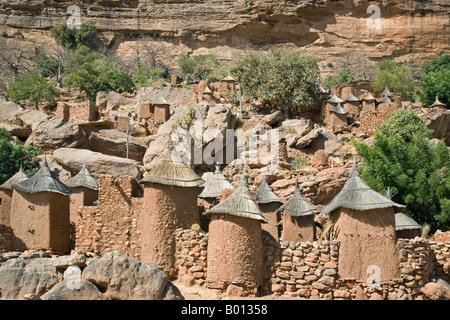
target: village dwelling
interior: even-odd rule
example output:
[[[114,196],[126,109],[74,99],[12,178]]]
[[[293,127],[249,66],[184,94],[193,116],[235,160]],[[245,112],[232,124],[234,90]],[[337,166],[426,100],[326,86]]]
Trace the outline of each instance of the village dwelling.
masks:
[[[208,210],[215,205],[219,203],[220,196],[223,190],[232,190],[236,189],[233,186],[222,173],[220,169],[220,165],[216,164],[216,169],[214,173],[206,182],[203,186],[203,190],[199,193],[199,207],[201,216],[200,217],[200,225],[203,230],[208,231],[209,218],[203,215],[202,213]]]
[[[149,103],[140,103],[139,112],[139,118],[144,119],[152,119],[153,117],[154,112],[154,108],[153,104]]]
[[[367,92],[360,97],[362,104],[362,106],[361,111],[366,112],[375,112],[376,110],[376,98],[369,92]]]
[[[225,200],[204,213],[210,217],[209,233],[207,254],[208,258],[206,288],[217,289],[225,289],[231,284],[241,287],[253,294],[257,293],[264,280],[264,262],[261,223],[268,223],[252,198],[248,184],[248,168],[245,166],[238,188]]]
[[[268,223],[262,225],[263,234],[267,234],[271,236],[274,240],[278,240],[280,237],[280,227],[277,225],[282,215],[277,211],[283,203],[273,192],[267,181],[266,176],[264,176],[263,180],[255,194],[257,198],[257,202],[260,209],[263,214],[263,216],[267,219]]]
[[[339,274],[342,279],[351,279],[364,282],[369,277],[368,269],[378,269],[381,281],[389,281],[398,277],[399,267],[399,255],[395,230],[395,213],[404,211],[405,207],[376,192],[367,185],[358,172],[356,157],[348,179],[339,194],[322,210],[322,214],[329,217],[334,226],[335,240],[340,242],[339,265]]]
[[[139,183],[144,187],[143,206],[140,218],[141,231],[142,261],[160,267],[172,278],[176,275],[175,258],[176,243],[174,239],[175,230],[179,228],[188,229],[195,225],[200,223],[197,205],[198,189],[204,182],[191,168],[184,164],[174,149],[170,148],[165,157],[145,175]]]
[[[70,197],[70,222],[75,223],[77,219],[77,213],[80,207],[85,206],[94,206],[94,204],[98,199],[98,193],[99,185],[97,180],[91,174],[85,164],[78,174],[66,181],[65,185],[69,187],[73,192]]]
[[[214,100],[214,96],[212,90],[206,84],[206,86],[202,93],[202,100],[205,101],[210,101]]]
[[[344,103],[344,101],[336,96],[337,95],[332,94],[330,98],[327,101],[326,99],[325,110],[325,121],[328,126],[330,126],[330,117],[331,113],[329,112],[335,108],[336,108],[339,103]]]
[[[353,122],[357,120],[361,111],[360,104],[360,100],[352,94],[351,90],[349,94],[344,100],[345,109],[349,111],[349,116],[352,121]]]
[[[27,249],[39,249],[50,250],[60,254],[65,254],[69,253],[70,237],[70,196],[72,193],[71,189],[57,179],[53,177],[45,158],[42,167],[30,178],[17,183],[11,186],[14,190],[12,198],[11,211],[11,227],[12,231],[11,240],[13,250],[23,251]]]
[[[397,239],[412,239],[416,237],[420,237],[421,235],[422,230],[420,225],[413,219],[407,216],[403,213],[399,212],[395,214],[395,227]]]
[[[227,90],[231,91],[235,91],[235,79],[230,75],[228,75],[221,81],[227,84],[226,85]]]
[[[4,234],[8,236],[5,238],[10,241],[6,241],[5,248],[7,250],[11,250],[11,240],[10,242],[11,234],[11,205],[12,201],[13,191],[12,185],[23,181],[28,179],[28,177],[21,166],[18,172],[0,186],[0,197],[1,201],[0,210],[0,234]]]
[[[153,103],[154,107],[154,121],[157,123],[162,123],[166,121],[170,118],[170,104],[162,97],[160,97]]]
[[[294,194],[285,204],[278,209],[278,213],[283,212],[282,221],[282,225],[283,227],[281,237],[281,241],[300,242],[305,242],[307,241],[312,242],[316,240],[315,221],[314,222],[315,214],[319,212],[315,207],[302,196],[297,179],[296,181]]]
[[[331,128],[340,129],[338,128],[346,127],[348,124],[347,119],[347,115],[349,112],[348,110],[342,107],[340,103],[338,103],[338,104],[335,108],[330,111],[330,120],[329,124]]]

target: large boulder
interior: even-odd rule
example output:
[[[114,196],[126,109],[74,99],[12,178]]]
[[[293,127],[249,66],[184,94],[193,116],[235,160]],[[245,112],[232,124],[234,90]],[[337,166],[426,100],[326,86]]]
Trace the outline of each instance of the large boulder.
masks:
[[[20,106],[12,101],[7,101],[5,97],[4,96],[0,96],[0,120],[10,120],[24,111],[24,109]]]
[[[133,159],[141,162],[147,149],[147,146],[143,140],[132,136],[125,133],[116,129],[97,129],[92,131],[89,137],[89,144],[92,151],[98,152],[109,155],[125,158],[127,154],[127,142],[128,144],[129,159]]]
[[[212,145],[216,142],[215,138],[221,134],[225,137],[227,129],[234,129],[235,125],[235,121],[231,111],[233,106],[225,104],[219,104],[212,107],[205,104],[196,104],[191,106],[195,109],[195,116],[194,120],[201,125],[201,132],[196,132],[196,125],[192,126],[185,136],[183,136],[183,130],[177,135],[181,131],[175,130],[175,133],[173,128],[180,128],[177,123],[183,122],[188,111],[187,106],[179,106],[169,120],[160,126],[156,135],[152,138],[143,160],[145,168],[149,170],[159,162],[162,157],[166,154],[167,148],[171,139],[176,140],[179,138],[189,138],[193,136],[197,141],[201,141],[198,149],[193,152],[201,152],[207,148],[212,149]],[[194,167],[202,166],[206,159],[202,155],[202,163],[194,163]],[[183,153],[181,149],[180,153]]]
[[[58,282],[58,278],[56,270],[52,263],[52,259],[46,258],[24,259],[18,258],[8,260],[0,265],[0,299],[5,300],[28,299],[34,299],[38,298],[53,287]]]
[[[180,292],[174,285],[170,283],[166,274],[161,270],[155,267],[115,251],[107,254],[101,258],[92,260],[89,264],[83,271],[82,278],[91,282],[103,291],[105,297],[109,299],[128,300],[180,300],[184,299]]]
[[[433,138],[439,139],[443,139],[449,147],[450,143],[450,110],[441,113],[437,113],[431,114],[427,120],[427,127],[433,131]]]
[[[425,285],[425,286],[421,288],[421,292],[425,295],[427,299],[434,300],[450,300],[450,284],[449,284],[445,281],[439,278],[437,282],[430,282],[426,284]]]
[[[66,147],[69,148],[87,147],[87,137],[85,133],[78,125],[64,122],[62,119],[54,118],[49,118],[51,119],[41,121],[33,131],[27,140],[25,144],[34,146],[45,150],[49,150]]]
[[[103,110],[116,110],[122,106],[126,106],[133,107],[136,101],[131,98],[126,97],[114,91],[99,91],[96,96],[96,106]]]
[[[130,176],[140,180],[143,177],[139,167],[139,162],[129,159],[107,155],[89,150],[83,149],[65,148],[61,148],[54,151],[53,156],[56,161],[60,165],[66,170],[72,173],[72,175],[78,173],[82,168],[84,164],[85,164],[93,175],[110,175],[115,177],[126,176]]]
[[[102,300],[104,299],[103,295],[94,284],[86,280],[82,279],[77,279],[76,282],[69,279],[66,279],[56,285],[46,293],[41,296],[41,300]]]
[[[20,138],[27,138],[31,133],[32,132],[30,128],[26,126],[22,127],[22,126],[13,125],[2,123],[0,123],[0,129],[2,129],[2,128],[9,132],[13,135]]]

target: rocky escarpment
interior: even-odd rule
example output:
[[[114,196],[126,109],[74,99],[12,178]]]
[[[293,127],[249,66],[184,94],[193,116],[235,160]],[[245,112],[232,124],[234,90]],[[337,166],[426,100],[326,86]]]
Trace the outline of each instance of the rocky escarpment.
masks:
[[[156,37],[165,41],[173,52],[184,50],[215,51],[224,58],[230,58],[230,49],[257,48],[276,43],[292,43],[329,61],[347,50],[376,60],[386,57],[398,58],[418,65],[450,51],[450,27],[448,15],[450,4],[445,1],[434,0],[414,1],[317,0],[281,1],[257,0],[210,0],[129,0],[55,1],[13,0],[0,3],[0,34],[4,37],[17,37],[32,41],[50,39],[47,32],[51,27],[67,20],[70,15],[67,11],[68,5],[77,5],[81,10],[81,21],[94,21],[111,47],[126,55],[130,47],[147,36]],[[366,12],[370,5],[377,5],[380,10]],[[379,16],[379,28],[370,24]]]

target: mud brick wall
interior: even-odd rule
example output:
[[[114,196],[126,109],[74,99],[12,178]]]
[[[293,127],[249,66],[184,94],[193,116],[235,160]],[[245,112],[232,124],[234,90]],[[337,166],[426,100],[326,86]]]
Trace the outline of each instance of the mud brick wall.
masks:
[[[140,240],[140,232],[138,226],[138,214],[142,207],[142,191],[136,181],[130,177],[122,177],[115,179],[110,176],[99,177],[99,201],[98,206],[86,207],[79,208],[76,224],[76,235],[75,248],[86,251],[93,252],[98,255],[103,255],[111,251],[117,250],[122,253],[139,259],[141,255]]]
[[[366,133],[366,135],[370,136],[371,135],[376,131],[378,130],[378,126],[389,118],[392,112],[390,111],[378,111],[372,112],[366,111],[362,111],[360,114],[360,126],[358,131]]]
[[[205,282],[207,274],[207,248],[208,238],[206,234],[202,232],[188,229],[177,229],[175,233],[176,237],[176,265],[178,272],[178,277],[184,284],[188,286],[196,284],[202,286]]]
[[[96,105],[89,101],[84,102],[75,104],[58,103],[57,108],[55,114],[56,117],[62,119],[67,122],[76,123],[83,123],[98,120],[99,112],[98,114],[98,109]]]
[[[0,253],[3,252],[5,252],[11,250],[11,229],[9,226],[5,226],[0,224]]]

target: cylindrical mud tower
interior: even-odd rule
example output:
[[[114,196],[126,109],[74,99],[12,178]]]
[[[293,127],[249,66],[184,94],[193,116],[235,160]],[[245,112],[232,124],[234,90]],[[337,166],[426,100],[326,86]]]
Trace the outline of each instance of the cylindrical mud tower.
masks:
[[[176,277],[175,256],[176,243],[174,233],[177,228],[189,229],[195,224],[199,224],[199,219],[197,205],[198,187],[205,182],[180,160],[174,151],[170,150],[167,156],[148,173],[140,182],[144,188],[143,208],[139,215],[139,227],[141,234],[141,260],[145,262],[162,268],[170,278]]]
[[[262,225],[263,233],[268,235],[274,239],[274,240],[278,241],[280,237],[280,228],[278,223],[282,215],[277,211],[283,203],[273,192],[269,185],[265,176],[263,180],[255,194],[257,198],[259,208],[263,214],[263,216],[267,219],[268,223]]]

